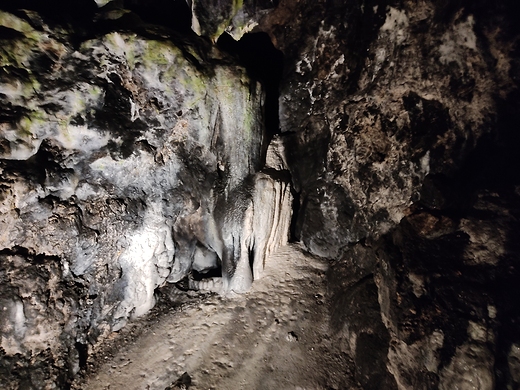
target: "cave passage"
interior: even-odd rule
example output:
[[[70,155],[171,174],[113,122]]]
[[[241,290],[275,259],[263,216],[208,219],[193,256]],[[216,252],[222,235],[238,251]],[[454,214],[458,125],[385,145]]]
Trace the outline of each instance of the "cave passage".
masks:
[[[221,278],[222,276],[222,269],[220,263],[218,266],[214,268],[204,272],[199,272],[195,270],[192,270],[191,273],[192,278],[196,281],[200,281],[204,279],[214,278],[216,277]]]

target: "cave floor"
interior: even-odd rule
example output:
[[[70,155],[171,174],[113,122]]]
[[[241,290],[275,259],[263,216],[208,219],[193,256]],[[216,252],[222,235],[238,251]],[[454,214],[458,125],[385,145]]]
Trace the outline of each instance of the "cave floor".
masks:
[[[325,297],[326,263],[305,253],[295,244],[281,248],[267,260],[264,277],[254,282],[251,292],[242,295],[224,296],[209,294],[195,301],[147,320],[142,318],[130,325],[139,335],[130,341],[122,334],[113,335],[115,339],[124,337],[126,341],[121,343],[108,354],[97,353],[98,365],[72,388],[91,389],[174,389],[178,388],[227,390],[240,389],[321,389],[340,388],[339,382],[344,382],[348,365],[329,331],[329,309]]]

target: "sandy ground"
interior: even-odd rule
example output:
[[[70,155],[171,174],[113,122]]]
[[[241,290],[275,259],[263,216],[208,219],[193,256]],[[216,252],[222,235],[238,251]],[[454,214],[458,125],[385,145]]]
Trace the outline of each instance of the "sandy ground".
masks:
[[[254,283],[250,292],[241,295],[225,296],[211,294],[150,319],[138,321],[129,328],[140,329],[138,337],[129,341],[129,334],[135,334],[133,330],[117,335],[112,353],[99,353],[96,359],[103,361],[94,371],[74,385],[77,389],[117,389],[134,390],[153,389],[227,390],[242,389],[336,389],[343,388],[339,381],[344,377],[347,364],[329,336],[328,321],[330,315],[325,299],[325,279],[326,263],[304,253],[295,245],[283,247],[267,261],[265,275]],[[125,340],[118,343],[117,337]]]

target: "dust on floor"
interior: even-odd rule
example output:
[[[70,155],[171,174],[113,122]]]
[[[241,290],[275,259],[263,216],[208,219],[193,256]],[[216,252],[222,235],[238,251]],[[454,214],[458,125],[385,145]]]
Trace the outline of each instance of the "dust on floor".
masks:
[[[92,373],[75,384],[76,388],[87,389],[161,390],[168,389],[213,390],[258,389],[331,389],[342,387],[348,364],[329,334],[329,309],[325,299],[326,294],[325,275],[327,264],[321,260],[306,254],[296,244],[281,248],[267,260],[265,275],[254,282],[251,291],[245,294],[224,296],[210,295],[196,303],[188,304],[158,317],[158,321],[149,321],[136,339],[121,346],[120,350],[109,357]]]

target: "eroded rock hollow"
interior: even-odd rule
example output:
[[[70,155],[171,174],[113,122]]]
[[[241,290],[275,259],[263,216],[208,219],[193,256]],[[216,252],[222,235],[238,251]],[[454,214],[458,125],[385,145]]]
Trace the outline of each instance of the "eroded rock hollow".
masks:
[[[520,385],[519,234],[520,200],[519,149],[520,105],[520,32],[516,24],[520,11],[515,1],[337,1],[80,0],[72,2],[19,0],[0,5],[0,382],[13,389],[70,388],[91,357],[109,337],[154,307],[157,291],[169,284],[227,294],[244,293],[264,274],[267,259],[291,240],[327,262],[326,291],[327,326],[322,337],[332,344],[342,372],[329,373],[326,364],[316,367],[321,383],[308,383],[309,388],[367,389],[517,389]]]

